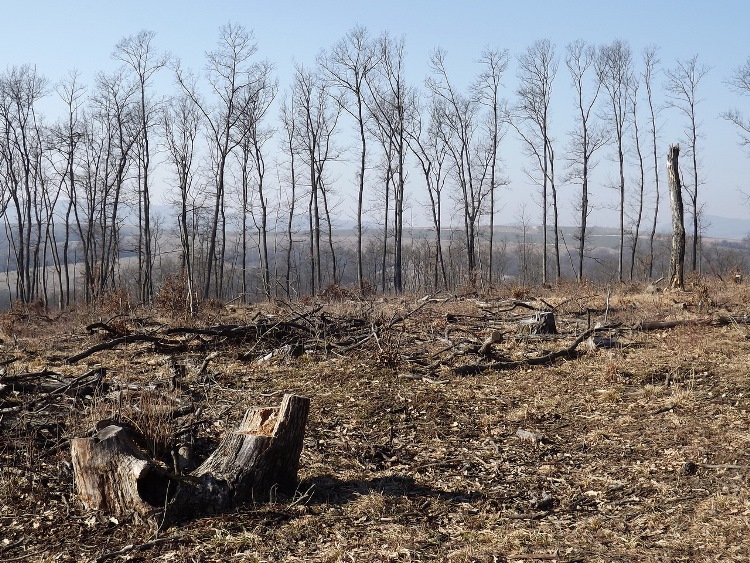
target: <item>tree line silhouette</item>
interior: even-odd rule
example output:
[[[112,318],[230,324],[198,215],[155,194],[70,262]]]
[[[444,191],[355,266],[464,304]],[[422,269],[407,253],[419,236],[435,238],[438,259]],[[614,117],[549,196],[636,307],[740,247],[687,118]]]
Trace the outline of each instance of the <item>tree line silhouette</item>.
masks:
[[[701,268],[701,211],[703,207],[700,116],[701,86],[710,69],[696,56],[663,67],[656,46],[637,54],[622,39],[598,46],[578,40],[561,49],[542,38],[515,55],[501,49],[485,49],[477,59],[479,72],[468,88],[460,89],[449,74],[443,49],[432,51],[424,84],[410,84],[405,75],[405,40],[386,33],[373,38],[365,27],[356,26],[308,65],[296,64],[291,84],[281,90],[271,61],[260,59],[252,32],[238,24],[222,26],[216,48],[205,55],[205,68],[196,72],[156,47],[155,32],[144,31],[119,41],[112,52],[120,67],[97,74],[93,84],[84,84],[75,70],[53,85],[31,65],[8,67],[0,76],[0,208],[7,238],[6,283],[10,301],[67,307],[78,301],[90,302],[112,291],[123,291],[143,303],[151,302],[167,282],[191,311],[201,299],[296,297],[347,284],[354,291],[437,291],[467,285],[492,285],[511,278],[520,283],[546,283],[568,277],[583,281],[604,258],[611,276],[620,280],[665,275],[665,243],[660,247],[656,221],[663,201],[659,179],[665,164],[658,135],[664,108],[680,116],[688,171],[682,175],[690,219],[690,267]],[[535,187],[540,220],[532,222],[524,210],[512,250],[494,222],[507,180],[505,144],[510,135],[521,143],[525,174]],[[613,263],[592,245],[590,192],[602,183],[591,178],[606,146],[615,154],[619,219],[616,256]],[[575,122],[571,130],[553,135],[551,103],[563,80],[573,93],[568,105]],[[576,228],[569,246],[559,219],[561,185],[577,186]],[[414,230],[403,218],[417,190],[431,228]],[[355,203],[353,228],[343,228],[341,182],[351,185]],[[738,94],[750,94],[750,58],[726,82]],[[725,112],[747,145],[750,125],[739,110]],[[40,105],[51,96],[64,110],[51,121],[41,118]],[[155,193],[167,195],[169,218],[154,212]],[[171,93],[157,91],[157,74],[174,78]],[[504,87],[511,62],[516,70],[517,88]]]

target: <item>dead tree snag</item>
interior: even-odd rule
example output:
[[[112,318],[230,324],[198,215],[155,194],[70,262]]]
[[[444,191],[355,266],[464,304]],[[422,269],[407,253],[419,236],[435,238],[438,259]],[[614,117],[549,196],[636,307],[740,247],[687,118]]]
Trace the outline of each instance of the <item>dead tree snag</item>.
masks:
[[[292,492],[296,485],[305,427],[309,410],[309,398],[285,394],[280,407],[251,409],[247,411],[239,427],[227,435],[210,457],[188,475],[178,475],[168,471],[142,453],[129,437],[126,428],[114,425],[103,428],[94,438],[79,438],[71,440],[72,458],[76,488],[81,499],[88,508],[107,512],[118,517],[136,512],[144,516],[152,516],[167,524],[202,514],[220,512],[249,500],[266,501],[277,491]]]
[[[684,216],[682,194],[682,189],[678,165],[679,157],[679,145],[671,145],[668,152],[667,161],[668,182],[670,193],[672,216],[672,226],[673,230],[672,237],[670,265],[670,287],[677,289],[683,289],[684,285],[685,230],[684,225]]]

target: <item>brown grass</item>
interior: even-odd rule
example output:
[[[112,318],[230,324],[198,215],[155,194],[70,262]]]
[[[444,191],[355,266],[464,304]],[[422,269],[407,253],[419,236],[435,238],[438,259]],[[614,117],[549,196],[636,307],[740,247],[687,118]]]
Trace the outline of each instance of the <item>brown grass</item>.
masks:
[[[657,332],[617,331],[615,348],[587,350],[551,365],[457,377],[451,367],[485,360],[467,351],[429,374],[423,366],[483,339],[493,330],[503,330],[506,338],[494,348],[498,358],[519,359],[566,346],[592,320],[632,326],[643,320],[699,319],[714,315],[747,315],[750,288],[696,279],[688,292],[651,294],[634,285],[612,288],[606,312],[607,288],[573,285],[521,295],[517,289],[424,304],[414,298],[349,300],[340,295],[323,309],[330,318],[390,322],[397,314],[413,314],[347,354],[318,347],[296,359],[282,356],[261,364],[236,358],[258,343],[211,344],[218,353],[200,380],[195,375],[208,350],[193,348],[174,357],[185,365],[185,378],[171,391],[169,357],[142,343],[92,355],[82,365],[66,366],[61,359],[102,340],[82,329],[92,318],[79,311],[52,323],[29,316],[0,324],[7,333],[0,359],[17,358],[7,366],[7,376],[46,367],[68,376],[79,375],[98,362],[107,368],[107,388],[85,397],[63,397],[36,413],[2,414],[0,441],[0,560],[79,561],[157,539],[118,558],[148,561],[533,561],[534,554],[556,561],[744,561],[750,559],[750,379],[750,326],[741,323],[717,327],[689,325]],[[119,521],[85,511],[74,494],[67,437],[87,432],[103,417],[131,423],[163,454],[178,427],[197,422],[196,448],[208,449],[254,405],[275,405],[284,392],[304,394],[312,399],[297,493],[268,504],[246,505],[228,514],[202,518],[161,532],[136,517]],[[522,308],[496,314],[518,298],[554,304],[560,338],[540,339],[521,333],[517,320],[532,313]],[[259,312],[278,316],[311,309],[312,305],[278,303],[261,307],[206,310],[196,324],[251,322]],[[128,328],[137,332],[147,313],[133,309],[127,318]],[[168,414],[190,402],[202,411],[173,420]],[[28,398],[0,394],[0,409]],[[445,313],[486,316],[449,323]],[[166,318],[150,312],[150,321],[173,320],[174,308]]]

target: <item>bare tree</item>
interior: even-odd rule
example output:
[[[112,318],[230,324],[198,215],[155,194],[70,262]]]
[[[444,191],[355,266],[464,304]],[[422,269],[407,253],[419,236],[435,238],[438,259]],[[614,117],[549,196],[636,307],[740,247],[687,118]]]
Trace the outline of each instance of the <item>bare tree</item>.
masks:
[[[552,140],[549,132],[550,120],[549,112],[552,87],[558,68],[558,59],[551,41],[545,39],[536,41],[518,57],[518,72],[519,86],[516,93],[518,100],[511,122],[522,140],[527,153],[533,157],[542,177],[537,179],[541,188],[542,223],[543,229],[542,254],[542,283],[547,283],[548,267],[547,237],[548,232],[548,185],[551,190],[553,213],[555,263],[555,275],[558,280],[561,276],[559,244],[557,194],[554,173],[554,152],[552,148]]]
[[[500,178],[499,167],[499,146],[504,133],[503,124],[505,111],[504,102],[501,98],[501,81],[508,65],[508,50],[499,50],[485,49],[481,56],[479,61],[483,69],[473,87],[474,94],[481,105],[485,106],[487,110],[485,151],[486,157],[489,162],[489,242],[488,281],[492,285],[493,277],[494,229],[496,195],[496,191],[499,186],[508,182]]]
[[[656,68],[659,63],[658,55],[656,47],[649,47],[644,50],[643,55],[643,61],[644,69],[641,77],[646,88],[648,109],[649,109],[649,129],[653,162],[655,203],[653,219],[649,236],[649,259],[648,274],[649,278],[653,278],[654,250],[654,243],[658,221],[660,198],[659,165],[657,139],[657,112],[654,101],[653,80]]]
[[[408,150],[407,135],[407,125],[413,118],[413,108],[410,103],[414,98],[406,84],[404,64],[404,39],[394,39],[386,33],[377,39],[376,47],[380,63],[368,81],[368,108],[373,118],[383,147],[385,163],[386,215],[388,206],[389,184],[393,186],[394,205],[393,238],[393,268],[394,290],[398,293],[403,291],[402,267],[403,253],[403,218],[407,172],[406,159]],[[387,252],[384,239],[383,257]],[[387,236],[387,227],[384,228]]]
[[[439,131],[446,136],[443,140],[448,150],[452,173],[459,190],[464,226],[467,263],[470,284],[476,282],[478,262],[478,245],[479,223],[484,207],[483,202],[489,191],[486,171],[490,161],[477,162],[481,152],[477,147],[478,139],[479,103],[475,98],[463,95],[455,89],[449,78],[445,63],[445,53],[438,49],[431,55],[432,76],[428,78],[427,85],[435,97],[443,102],[436,106],[443,112],[439,119],[444,125]]]
[[[370,134],[377,142],[380,148],[378,160],[375,167],[378,172],[378,185],[382,188],[376,195],[379,199],[377,205],[382,208],[382,243],[380,247],[380,287],[383,292],[388,291],[388,272],[389,240],[393,234],[395,247],[395,233],[390,222],[392,193],[396,190],[395,184],[397,173],[396,140],[389,124],[399,122],[391,116],[384,113],[392,109],[390,105],[379,107],[375,104],[374,99],[368,104],[370,112],[379,114],[377,118],[372,120],[369,128]],[[395,249],[390,251],[390,255],[394,254]]]
[[[177,97],[164,107],[162,114],[162,121],[164,128],[164,136],[168,157],[177,180],[179,208],[178,223],[182,253],[181,261],[187,286],[187,302],[191,315],[195,313],[195,297],[192,247],[191,243],[195,227],[192,221],[188,221],[195,203],[194,185],[196,142],[199,132],[201,115],[195,105],[185,94]]]
[[[642,148],[638,108],[638,92],[640,85],[637,78],[633,78],[631,82],[629,112],[630,110],[630,119],[633,129],[632,133],[633,147],[637,161],[638,171],[638,175],[636,181],[636,187],[637,191],[634,206],[634,214],[631,232],[631,250],[630,271],[629,276],[631,281],[633,280],[637,253],[637,249],[643,215],[645,183],[645,160]]]
[[[58,180],[60,189],[64,190],[65,209],[63,217],[63,240],[61,253],[56,242],[53,251],[57,273],[60,295],[58,304],[61,309],[71,304],[70,250],[70,232],[72,224],[72,213],[75,200],[76,179],[75,166],[77,148],[82,137],[80,115],[85,90],[79,81],[79,73],[71,70],[66,77],[55,86],[56,93],[65,106],[65,116],[52,126],[50,133],[50,143],[56,155],[51,157],[54,170]],[[51,232],[55,237],[55,228]]]
[[[202,295],[204,299],[210,296],[213,268],[217,269],[215,292],[217,296],[221,294],[223,279],[225,237],[225,200],[227,167],[229,155],[236,147],[242,135],[236,134],[242,112],[243,91],[250,85],[252,77],[250,60],[257,50],[252,33],[242,26],[230,23],[221,27],[219,31],[219,42],[216,50],[207,54],[206,79],[216,99],[213,104],[203,99],[197,90],[195,77],[185,72],[178,64],[175,73],[178,84],[199,110],[203,116],[210,144],[209,150],[214,171],[213,211],[209,229],[209,244],[205,264],[206,275]],[[216,265],[217,243],[221,244],[219,259]],[[222,235],[219,241],[219,227]]]
[[[25,65],[18,67],[9,67],[0,77],[0,163],[2,167],[2,182],[5,187],[4,196],[9,198],[10,206],[14,213],[15,226],[6,223],[9,235],[9,245],[13,248],[16,272],[16,297],[24,304],[36,299],[36,273],[34,263],[34,255],[40,244],[39,235],[39,222],[34,221],[37,203],[41,200],[41,157],[43,149],[42,125],[37,114],[37,104],[48,92],[48,83],[46,78],[38,74],[35,67]],[[6,209],[8,201],[3,198],[2,209]]]
[[[429,207],[435,233],[435,257],[433,275],[434,288],[447,287],[447,279],[442,249],[442,195],[446,180],[446,165],[447,149],[445,141],[446,135],[438,130],[442,125],[440,118],[444,111],[435,106],[441,102],[434,99],[430,101],[428,126],[424,128],[422,112],[417,111],[411,125],[407,130],[409,146],[416,158],[425,180],[429,199]]]
[[[341,103],[333,99],[329,93],[328,86],[318,75],[297,64],[293,87],[294,106],[297,122],[295,129],[296,135],[295,148],[301,159],[308,167],[310,184],[309,217],[310,265],[311,271],[310,288],[313,295],[322,288],[323,280],[320,242],[321,226],[321,207],[323,207],[328,224],[330,249],[332,254],[334,279],[336,275],[335,253],[333,247],[331,221],[326,196],[326,176],[328,165],[336,155],[333,143],[333,137],[341,111]]]
[[[291,297],[291,267],[294,244],[293,237],[295,210],[297,199],[297,177],[296,158],[297,150],[295,146],[297,139],[297,112],[293,93],[287,93],[282,102],[280,116],[284,132],[282,149],[289,159],[289,190],[287,194],[289,208],[287,222],[287,241],[285,275],[285,290],[287,297]]]
[[[684,133],[691,159],[691,182],[685,186],[690,202],[692,222],[691,259],[691,271],[697,271],[698,267],[699,223],[700,216],[699,199],[699,187],[701,183],[699,171],[698,141],[701,136],[697,113],[697,107],[701,100],[698,96],[698,90],[701,82],[709,72],[711,68],[700,63],[698,55],[694,55],[691,59],[683,60],[678,60],[675,67],[664,71],[667,77],[666,88],[669,107],[676,109],[686,120]]]
[[[136,89],[133,83],[126,80],[121,70],[112,74],[99,73],[96,78],[96,87],[90,100],[88,111],[82,114],[78,171],[76,175],[73,211],[83,257],[84,272],[83,279],[85,299],[89,302],[103,293],[116,287],[118,283],[116,274],[121,247],[122,207],[125,201],[125,187],[130,167],[133,161],[133,148],[140,133],[140,126],[135,98]]]
[[[744,96],[750,96],[750,56],[743,65],[736,68],[726,82],[733,91],[738,94]],[[740,138],[740,142],[743,147],[750,147],[750,120],[737,108],[726,111],[721,116],[732,123],[737,127]]]
[[[357,26],[351,30],[332,48],[331,52],[320,57],[320,64],[329,83],[343,94],[335,98],[342,103],[342,109],[355,120],[360,144],[359,168],[357,174],[358,189],[357,212],[357,282],[361,292],[364,288],[362,246],[362,224],[367,158],[367,146],[366,123],[370,115],[366,107],[365,97],[367,92],[366,84],[369,75],[379,62],[379,54],[369,37],[366,28]]]
[[[266,163],[264,150],[266,142],[273,136],[274,129],[263,124],[278,89],[278,83],[271,77],[272,67],[269,63],[254,65],[252,72],[253,76],[249,87],[245,89],[241,103],[240,122],[240,132],[241,138],[238,144],[241,164],[242,218],[242,291],[244,300],[248,292],[246,275],[247,263],[247,212],[251,212],[255,219],[255,214],[249,206],[249,179],[253,175],[260,217],[256,223],[259,239],[259,251],[263,292],[267,298],[271,297],[270,269],[268,247],[268,197],[265,192]]]
[[[590,175],[595,166],[593,158],[596,151],[605,145],[608,139],[605,131],[596,120],[594,110],[602,86],[598,79],[593,81],[590,78],[593,71],[596,54],[595,48],[579,40],[567,45],[566,64],[569,70],[576,97],[577,126],[570,133],[570,137],[568,154],[569,170],[568,179],[581,184],[580,221],[578,237],[579,245],[577,275],[579,282],[583,280],[585,251],[587,228],[587,220],[591,210],[589,199],[589,185]],[[587,94],[587,89],[590,85],[591,92]]]
[[[629,45],[621,40],[616,40],[608,45],[603,45],[599,49],[596,61],[597,76],[608,96],[608,106],[605,112],[606,117],[610,120],[613,133],[612,137],[615,143],[619,174],[619,231],[620,237],[618,259],[618,279],[622,282],[624,271],[623,267],[625,222],[625,170],[624,155],[625,131],[628,125],[629,104],[631,99],[630,92],[633,80],[632,57]]]
[[[139,172],[138,176],[139,240],[138,248],[139,266],[139,293],[141,301],[148,302],[153,298],[153,264],[150,210],[151,200],[149,179],[151,158],[150,133],[155,121],[155,110],[147,96],[147,87],[155,73],[167,64],[167,56],[154,51],[152,43],[156,34],[152,31],[143,30],[136,35],[123,38],[116,46],[113,57],[121,61],[131,69],[135,75],[138,90],[140,126],[138,158]]]

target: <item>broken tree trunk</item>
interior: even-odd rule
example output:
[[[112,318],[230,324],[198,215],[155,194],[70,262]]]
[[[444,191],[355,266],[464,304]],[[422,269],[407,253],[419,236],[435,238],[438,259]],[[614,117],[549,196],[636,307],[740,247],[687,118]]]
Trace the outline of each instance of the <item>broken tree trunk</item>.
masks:
[[[123,516],[136,512],[144,516],[156,517],[165,525],[203,514],[221,512],[249,500],[267,501],[278,491],[289,493],[295,490],[306,421],[309,410],[309,398],[285,394],[280,407],[251,409],[247,411],[239,427],[225,437],[211,456],[189,475],[178,475],[168,471],[143,454],[129,437],[126,428],[114,425],[103,428],[94,438],[79,438],[71,440],[72,458],[76,488],[81,499],[88,508],[107,512],[116,516]]]
[[[667,161],[668,183],[669,187],[672,216],[672,229],[673,227],[670,263],[670,286],[674,289],[683,289],[684,285],[685,230],[681,180],[678,167],[679,151],[679,145],[671,145],[668,152]]]

